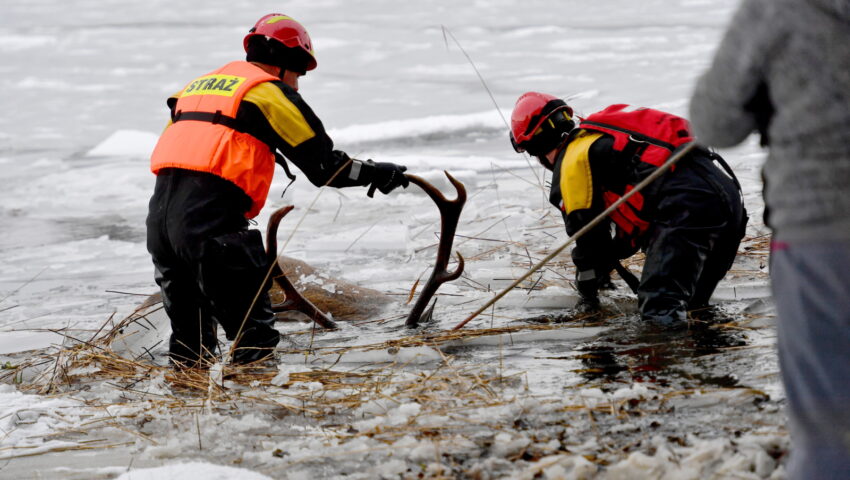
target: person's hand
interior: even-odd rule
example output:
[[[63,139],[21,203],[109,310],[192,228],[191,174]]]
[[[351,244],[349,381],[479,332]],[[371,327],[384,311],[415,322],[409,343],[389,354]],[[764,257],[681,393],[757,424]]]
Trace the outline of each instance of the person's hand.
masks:
[[[395,189],[399,187],[406,188],[410,183],[403,173],[408,169],[404,166],[386,162],[375,162],[369,160],[366,162],[374,167],[372,179],[367,195],[372,198],[375,188],[384,194],[388,194]]]

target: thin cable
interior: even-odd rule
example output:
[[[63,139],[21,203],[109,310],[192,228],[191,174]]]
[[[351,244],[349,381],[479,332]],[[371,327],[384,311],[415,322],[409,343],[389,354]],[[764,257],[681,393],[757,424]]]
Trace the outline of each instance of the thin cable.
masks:
[[[50,267],[46,266],[40,271],[31,278],[14,290],[10,292],[1,299],[0,300],[0,304],[6,300],[34,281],[43,273]]]
[[[510,126],[506,118],[502,112],[493,94],[483,76],[480,72],[476,65],[463,47],[453,34],[445,25],[441,25],[445,43],[448,50],[448,40],[447,36],[451,38],[460,50],[474,70],[480,81],[494,105],[506,128],[510,133]],[[537,181],[538,185],[545,194],[545,189],[542,181],[531,163],[528,155],[523,151],[523,156],[528,164]]]

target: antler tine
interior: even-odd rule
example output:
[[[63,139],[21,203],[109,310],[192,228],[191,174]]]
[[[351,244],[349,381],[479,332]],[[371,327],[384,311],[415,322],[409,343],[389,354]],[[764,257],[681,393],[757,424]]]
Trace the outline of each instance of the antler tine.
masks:
[[[467,198],[467,193],[464,184],[459,181],[446,171],[443,172],[455,188],[457,196],[454,200],[447,200],[441,191],[429,182],[418,176],[410,174],[405,174],[407,179],[421,188],[432,198],[441,211],[445,208],[456,205],[462,208]]]
[[[451,273],[447,269],[451,254],[451,250],[459,218],[467,197],[464,185],[444,170],[446,176],[455,188],[457,195],[454,200],[447,200],[443,194],[433,185],[421,178],[414,175],[405,175],[409,180],[424,190],[437,205],[441,214],[441,230],[434,270],[424,286],[406,321],[406,327],[417,327],[426,307],[437,290],[443,283],[457,279],[463,272],[465,264],[463,257],[457,251],[458,261],[458,267]]]
[[[338,327],[330,318],[307,299],[302,296],[286,276],[278,262],[277,256],[277,234],[280,222],[294,207],[290,205],[281,208],[272,213],[269,219],[267,230],[267,257],[271,265],[271,275],[274,280],[284,292],[286,299],[282,304],[273,307],[274,311],[296,310],[308,315],[315,323],[326,329],[334,329]]]
[[[464,204],[467,198],[467,193],[464,184],[459,181],[446,171],[443,172],[456,189],[457,197],[454,203]]]
[[[290,211],[294,209],[294,205],[287,205],[273,212],[269,219],[267,227],[266,238],[267,246],[266,250],[269,257],[274,257],[273,260],[277,261],[277,234],[280,222]]]

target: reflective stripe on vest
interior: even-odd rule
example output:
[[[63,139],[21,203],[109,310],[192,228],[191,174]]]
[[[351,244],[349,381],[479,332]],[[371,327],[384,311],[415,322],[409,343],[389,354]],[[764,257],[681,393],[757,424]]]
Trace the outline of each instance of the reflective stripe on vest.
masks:
[[[165,168],[179,168],[212,173],[236,184],[251,198],[252,204],[245,217],[252,218],[259,213],[266,200],[274,173],[275,157],[269,146],[252,135],[234,130],[232,122],[246,93],[258,84],[279,79],[249,62],[232,62],[217,70],[189,82],[179,94],[175,110],[176,121],[165,129],[158,142],[151,157],[151,169],[154,174]]]

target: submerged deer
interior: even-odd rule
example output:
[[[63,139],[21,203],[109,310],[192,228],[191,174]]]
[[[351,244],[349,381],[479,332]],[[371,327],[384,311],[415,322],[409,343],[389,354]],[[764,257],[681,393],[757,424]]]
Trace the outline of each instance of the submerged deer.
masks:
[[[284,293],[286,299],[281,303],[272,306],[275,312],[294,310],[305,314],[318,325],[326,329],[337,329],[336,323],[325,313],[320,310],[309,300],[303,297],[287,277],[278,262],[277,243],[277,233],[280,221],[295,207],[289,204],[273,212],[269,220],[267,230],[267,257],[270,263],[271,270],[270,275],[273,280],[281,289]]]
[[[458,267],[451,273],[447,269],[454,237],[461,212],[466,200],[466,191],[463,184],[451,176],[448,172],[444,172],[456,190],[457,195],[454,200],[447,200],[438,189],[424,179],[414,175],[406,175],[409,181],[423,189],[439,208],[441,216],[441,232],[434,269],[430,277],[426,282],[406,320],[406,326],[413,327],[430,320],[434,306],[425,311],[429,303],[438,289],[443,283],[457,279],[464,272],[464,259],[458,252]],[[273,306],[275,312],[298,311],[306,315],[317,324],[327,329],[333,329],[337,326],[330,316],[299,292],[283,271],[278,260],[277,243],[276,237],[280,222],[294,207],[284,206],[273,213],[269,219],[267,230],[267,256],[271,265],[271,277],[285,295],[284,301]]]

